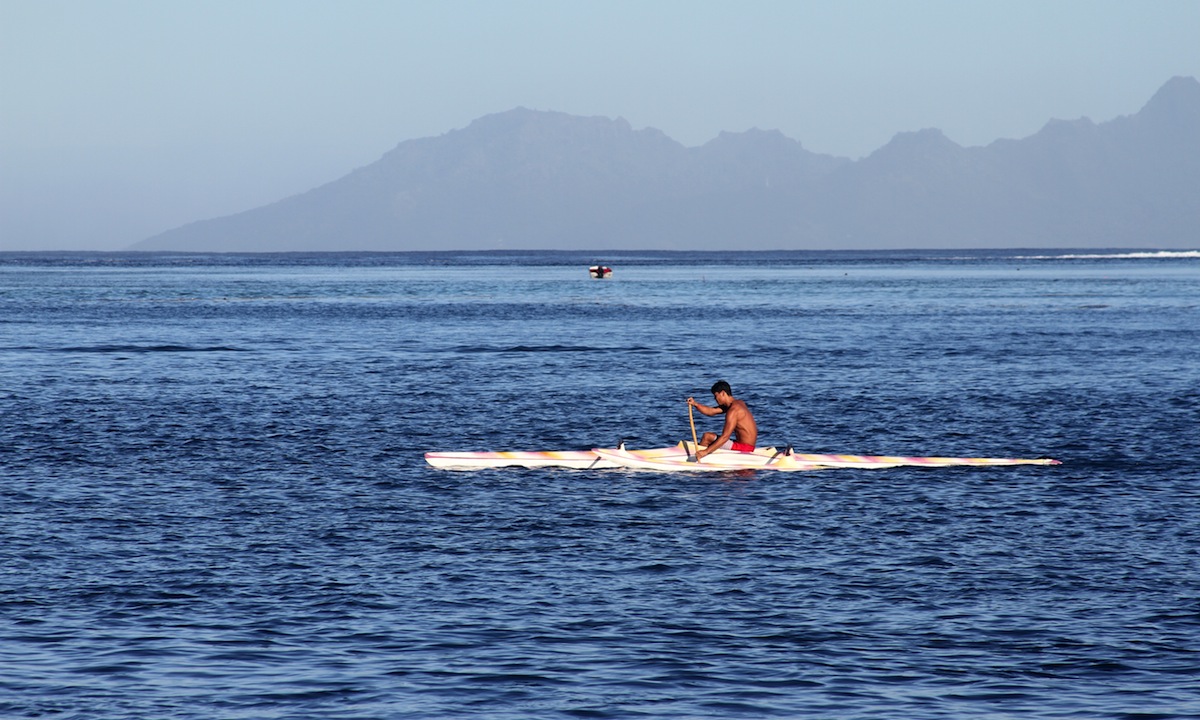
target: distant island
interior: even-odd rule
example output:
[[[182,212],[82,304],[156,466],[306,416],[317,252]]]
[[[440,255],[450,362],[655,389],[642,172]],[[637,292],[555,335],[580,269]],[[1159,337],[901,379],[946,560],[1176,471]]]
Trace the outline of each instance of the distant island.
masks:
[[[899,133],[885,146],[859,161],[810,152],[777,131],[726,132],[701,147],[687,148],[655,129],[633,130],[625,120],[518,109],[486,116],[441,136],[405,141],[376,162],[313,190],[238,214],[195,222],[140,241],[131,250],[233,252],[554,249],[738,250],[1035,247],[1196,248],[1200,243],[1200,82],[1191,76],[1169,80],[1137,113],[1104,122],[1051,120],[1034,136],[964,149],[934,129]]]

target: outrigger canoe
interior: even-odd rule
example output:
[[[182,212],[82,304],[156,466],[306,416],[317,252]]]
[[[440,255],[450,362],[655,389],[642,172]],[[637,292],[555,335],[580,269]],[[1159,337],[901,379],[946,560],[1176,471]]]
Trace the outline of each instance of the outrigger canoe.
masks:
[[[794,453],[790,448],[780,451],[770,447],[757,449],[752,453],[718,450],[699,461],[689,460],[691,445],[685,441],[670,447],[628,451],[623,444],[615,448],[599,448],[581,451],[453,452],[430,452],[425,454],[426,463],[434,467],[450,470],[468,470],[509,467],[541,468],[552,467],[576,469],[625,469],[704,472],[744,470],[768,470],[791,471],[841,468],[876,469],[908,466],[925,467],[1032,465],[1058,465],[1060,461],[1047,459],[892,456]]]

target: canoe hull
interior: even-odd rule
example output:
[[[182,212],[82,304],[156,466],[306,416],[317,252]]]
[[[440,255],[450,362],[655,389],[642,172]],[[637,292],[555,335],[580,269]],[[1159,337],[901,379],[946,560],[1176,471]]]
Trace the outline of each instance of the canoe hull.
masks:
[[[844,468],[855,469],[879,469],[903,467],[985,467],[1023,465],[1058,465],[1060,461],[1048,459],[938,457],[886,456],[817,454],[802,454],[782,452],[770,454],[746,454],[728,450],[718,450],[697,462],[689,462],[686,456],[679,455],[644,458],[619,450],[598,449],[593,451],[601,458],[626,469],[701,472],[747,470],[801,471]]]
[[[553,467],[581,469],[614,468],[618,465],[602,459],[592,451],[522,451],[518,452],[431,452],[425,454],[426,463],[436,468],[452,470],[473,470],[493,468],[514,467],[536,468]]]
[[[598,456],[595,450],[577,451],[483,451],[431,452],[425,453],[426,462],[433,467],[451,470],[472,470],[509,467],[542,468],[551,467],[574,469],[593,469],[616,468],[622,466]],[[632,456],[642,458],[676,457],[686,459],[687,452],[680,443],[669,447],[627,451]]]
[[[892,456],[827,454],[793,453],[792,457],[804,462],[814,463],[827,467],[870,469],[900,467],[1008,466],[1017,465],[1060,465],[1060,461],[1047,458],[1028,459],[1020,458],[1003,458]]]
[[[685,471],[700,472],[754,469],[789,471],[838,468],[877,469],[900,467],[983,467],[1025,465],[1059,465],[1060,461],[1049,459],[893,456],[797,453],[762,447],[752,453],[742,453],[730,450],[718,450],[697,463],[688,461],[692,444],[682,441],[674,446],[640,450],[627,450],[623,448],[602,448],[578,451],[430,452],[425,454],[426,462],[433,467],[450,470],[473,470],[510,467],[539,468],[553,467],[582,470],[619,468],[666,471]]]

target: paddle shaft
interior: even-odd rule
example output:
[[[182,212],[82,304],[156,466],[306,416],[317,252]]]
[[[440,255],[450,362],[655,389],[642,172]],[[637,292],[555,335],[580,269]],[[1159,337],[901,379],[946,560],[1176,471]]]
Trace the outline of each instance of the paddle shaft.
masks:
[[[693,437],[694,446],[693,453],[696,458],[696,463],[700,460],[698,453],[699,448],[696,430],[694,420],[694,413],[692,404],[689,401],[688,405],[689,413],[689,420]]]

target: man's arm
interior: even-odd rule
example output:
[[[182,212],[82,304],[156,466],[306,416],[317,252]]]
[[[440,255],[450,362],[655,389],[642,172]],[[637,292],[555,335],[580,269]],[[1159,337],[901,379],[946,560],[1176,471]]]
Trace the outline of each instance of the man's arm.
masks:
[[[706,416],[715,416],[725,411],[719,407],[710,407],[695,401],[694,397],[688,397],[688,404],[694,407]]]
[[[724,445],[731,437],[737,425],[737,421],[740,415],[740,408],[734,407],[727,414],[721,435],[710,444],[703,450],[698,450],[696,456],[698,460],[710,454]]]

